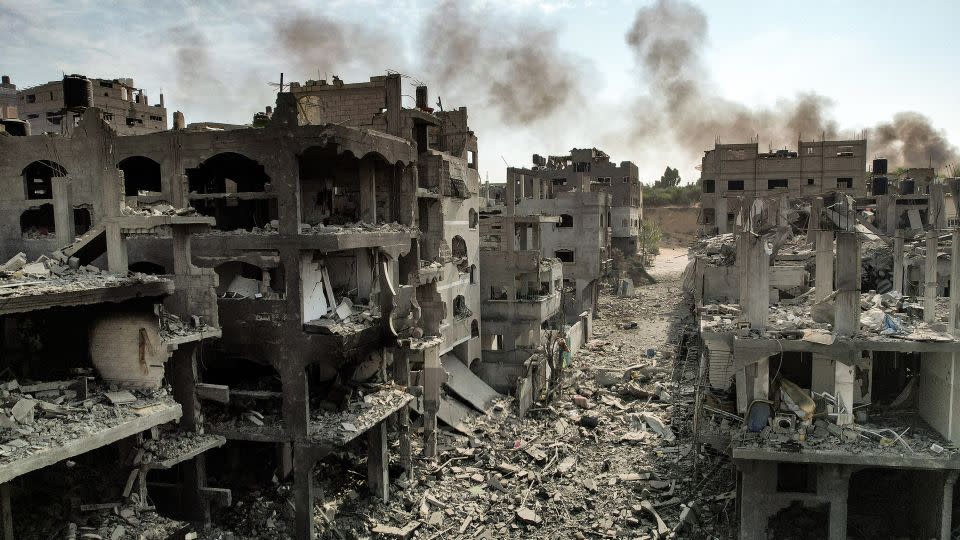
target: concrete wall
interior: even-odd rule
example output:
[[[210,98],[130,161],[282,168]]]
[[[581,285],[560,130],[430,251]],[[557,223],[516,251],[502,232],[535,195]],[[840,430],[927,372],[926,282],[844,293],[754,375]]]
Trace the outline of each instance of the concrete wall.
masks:
[[[701,209],[695,205],[686,207],[646,207],[643,211],[644,220],[657,224],[666,239],[675,238],[682,241],[688,241],[696,236],[698,229],[698,217]]]
[[[922,418],[948,440],[956,444],[960,441],[960,416],[955,411],[956,407],[955,402],[957,389],[960,382],[960,370],[958,370],[958,356],[954,353],[922,353],[919,387],[919,411]]]

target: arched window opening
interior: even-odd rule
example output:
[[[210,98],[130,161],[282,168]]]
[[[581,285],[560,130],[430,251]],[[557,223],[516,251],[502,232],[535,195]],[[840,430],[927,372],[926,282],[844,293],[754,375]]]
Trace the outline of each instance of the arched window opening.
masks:
[[[469,267],[466,242],[461,236],[457,235],[452,239],[451,246],[451,254],[454,262],[461,273],[467,272]]]
[[[478,277],[477,266],[474,264],[470,266],[469,275],[470,273],[470,284],[474,284],[478,283]]]
[[[471,337],[476,338],[476,337],[480,337],[480,333],[478,320],[474,319],[471,323]]]
[[[142,156],[131,156],[119,162],[117,166],[124,174],[125,196],[136,196],[141,192],[160,192],[162,188],[161,185],[161,168],[159,163],[149,158]]]
[[[574,223],[573,216],[568,214],[560,214],[560,222],[555,226],[558,228],[569,228],[573,227]]]
[[[219,230],[234,230],[238,229],[251,230],[255,228],[270,229],[278,217],[277,202],[269,187],[270,179],[266,174],[263,166],[254,160],[240,154],[229,152],[210,157],[196,168],[187,170],[191,204],[201,214],[214,217],[216,221],[215,228]],[[245,192],[247,196],[237,196]]]
[[[52,178],[66,176],[67,172],[62,166],[55,162],[47,160],[39,160],[31,163],[24,168],[22,173],[25,189],[25,194],[26,198],[31,200],[44,199],[52,199]]]
[[[469,228],[476,229],[478,225],[478,220],[479,220],[477,211],[472,208],[469,211]]]
[[[472,311],[467,307],[465,298],[462,294],[455,297],[454,304],[454,318],[457,320],[462,320],[472,316]]]

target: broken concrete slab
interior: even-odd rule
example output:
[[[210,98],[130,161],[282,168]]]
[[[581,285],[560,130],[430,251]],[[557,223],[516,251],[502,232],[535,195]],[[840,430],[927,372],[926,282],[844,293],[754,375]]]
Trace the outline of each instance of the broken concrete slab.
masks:
[[[466,402],[481,412],[488,413],[492,408],[496,400],[504,397],[494,390],[476,375],[461,361],[451,354],[441,356],[441,364],[443,368],[449,375],[446,386]]]

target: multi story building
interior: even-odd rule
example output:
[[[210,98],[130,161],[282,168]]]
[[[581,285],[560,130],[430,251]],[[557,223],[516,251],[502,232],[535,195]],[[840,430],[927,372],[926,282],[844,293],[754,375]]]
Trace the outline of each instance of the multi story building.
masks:
[[[163,94],[160,94],[159,104],[150,105],[147,94],[141,89],[136,88],[132,78],[104,79],[90,79],[73,74],[62,81],[53,81],[40,85],[22,89],[17,92],[17,104],[21,118],[29,122],[33,133],[65,133],[72,129],[86,107],[96,107],[101,113],[105,122],[121,135],[143,134],[166,130],[168,126]],[[82,95],[85,102],[81,107],[75,107],[69,101],[76,95]],[[67,87],[80,89],[77,94],[66,95],[65,91]]]
[[[581,313],[586,312],[592,317],[599,292],[599,280],[609,271],[611,263],[610,212],[611,195],[604,190],[592,191],[593,179],[589,172],[574,172],[564,177],[553,178],[542,170],[507,168],[506,203],[504,214],[508,216],[529,216],[542,215],[560,217],[558,222],[543,229],[541,235],[541,249],[544,256],[560,260],[563,266],[564,313],[568,322],[578,321]]]
[[[315,464],[337,448],[366,441],[369,488],[379,497],[388,497],[386,419],[399,413],[401,464],[411,467],[407,385],[423,388],[415,406],[423,412],[426,455],[435,451],[443,369],[471,375],[468,366],[480,359],[478,179],[475,136],[468,126],[467,109],[433,112],[426,107],[426,88],[417,88],[417,107],[403,108],[399,75],[312,93],[297,85],[278,96],[277,107],[265,127],[224,131],[178,130],[122,137],[97,107],[85,109],[79,128],[59,137],[0,137],[0,205],[6,217],[0,224],[0,254],[36,257],[56,250],[79,265],[105,266],[114,273],[137,270],[165,276],[172,269],[177,290],[213,309],[219,340],[190,350],[204,361],[184,364],[168,377],[196,376],[173,393],[178,404],[200,430],[227,440],[215,459],[203,460],[177,477],[202,491],[185,491],[153,475],[144,478],[159,506],[199,508],[201,522],[210,514],[190,501],[229,502],[229,489],[244,489],[241,482],[207,489],[205,477],[235,478],[236,464],[274,459],[276,477],[293,482],[297,537],[313,537],[314,502],[312,474]]]
[[[960,332],[957,315],[960,293],[946,282],[960,271],[960,234],[955,229],[951,238],[932,221],[915,239],[910,232],[895,226],[892,254],[878,255],[865,240],[877,244],[877,237],[865,228],[830,219],[823,198],[816,197],[808,230],[816,249],[770,249],[777,212],[765,212],[764,206],[778,198],[752,205],[752,215],[734,235],[717,239],[731,244],[695,253],[689,271],[698,309],[702,383],[696,439],[728,453],[736,467],[740,539],[782,537],[803,522],[803,534],[819,538],[903,536],[950,538],[959,465],[955,448],[960,438],[955,415]],[[863,268],[879,264],[893,278],[886,294],[861,289],[872,281]],[[831,210],[861,220],[867,218],[845,200]],[[910,260],[922,267],[922,272],[910,279]],[[806,245],[806,237],[793,245]],[[902,295],[916,295],[913,302]]]
[[[798,150],[780,150],[761,153],[756,142],[737,144],[716,144],[714,149],[705,151],[701,165],[701,221],[703,233],[707,235],[730,232],[740,210],[748,206],[753,199],[778,195],[786,195],[793,198],[804,196],[820,196],[830,193],[842,193],[859,196],[867,192],[866,151],[866,139],[839,141],[798,141]]]

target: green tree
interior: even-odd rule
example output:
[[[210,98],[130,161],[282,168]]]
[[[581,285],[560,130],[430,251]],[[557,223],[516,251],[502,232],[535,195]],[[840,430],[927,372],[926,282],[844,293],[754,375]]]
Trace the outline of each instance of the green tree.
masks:
[[[664,173],[659,180],[655,183],[655,187],[674,187],[680,185],[681,179],[678,169],[667,166]]]

